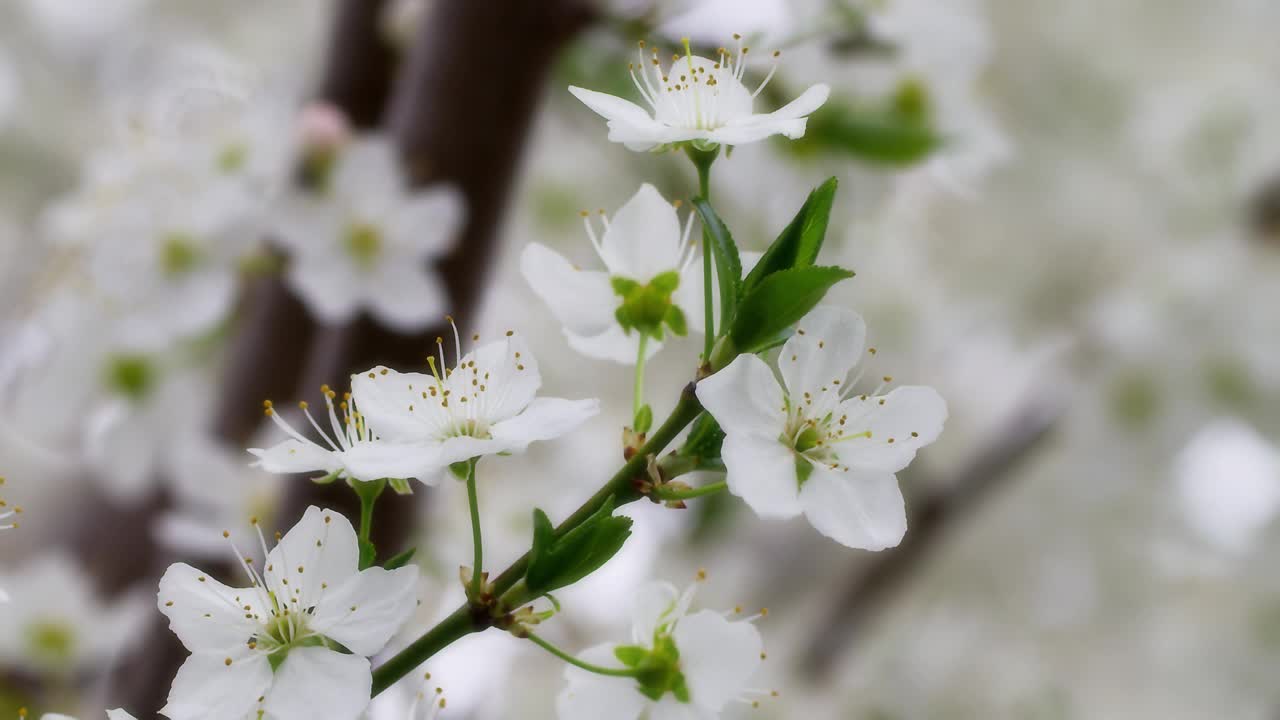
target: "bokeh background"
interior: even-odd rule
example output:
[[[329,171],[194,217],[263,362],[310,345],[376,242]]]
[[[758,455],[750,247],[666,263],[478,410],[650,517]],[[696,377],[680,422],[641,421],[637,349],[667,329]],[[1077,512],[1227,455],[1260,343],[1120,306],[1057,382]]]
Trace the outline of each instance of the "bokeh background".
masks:
[[[842,183],[825,253],[859,274],[830,297],[865,314],[884,375],[940,388],[952,411],[944,436],[901,475],[912,519],[902,547],[878,554],[843,550],[799,522],[763,522],[735,502],[696,502],[685,512],[635,505],[636,536],[607,570],[562,596],[567,611],[548,634],[573,649],[620,632],[629,595],[647,577],[686,583],[705,567],[704,604],[772,608],[760,624],[770,656],[759,684],[780,693],[743,717],[882,720],[914,718],[1272,718],[1280,716],[1280,575],[1275,571],[1280,503],[1280,59],[1280,5],[1268,0],[710,0],[645,2],[414,0],[11,0],[0,5],[0,465],[5,500],[24,506],[21,529],[0,536],[0,584],[15,598],[0,610],[0,716],[21,706],[86,714],[123,704],[150,718],[181,656],[153,608],[157,573],[178,558],[214,565],[231,558],[219,535],[257,513],[285,529],[307,502],[343,500],[250,471],[243,448],[274,436],[260,428],[262,398],[297,399],[363,365],[418,363],[436,329],[405,336],[364,317],[342,324],[322,323],[279,281],[285,260],[267,242],[277,186],[250,186],[263,203],[223,262],[235,299],[210,320],[172,297],[158,307],[120,301],[120,288],[151,283],[113,219],[123,208],[143,221],[193,202],[206,188],[138,163],[158,142],[194,157],[245,131],[265,175],[290,186],[300,108],[319,99],[343,109],[357,128],[395,141],[416,184],[455,183],[470,207],[457,249],[440,264],[464,331],[518,328],[531,338],[550,395],[603,398],[601,420],[567,438],[491,464],[482,482],[489,556],[495,567],[528,548],[530,506],[563,516],[612,471],[629,411],[629,369],[576,356],[518,271],[519,250],[533,240],[590,263],[578,210],[618,207],[646,180],[671,198],[691,198],[696,180],[683,156],[636,154],[608,142],[602,121],[567,94],[570,83],[631,95],[626,65],[639,38],[673,47],[684,34],[711,48],[732,31],[783,55],[765,105],[821,81],[835,90],[803,141],[741,146],[714,168],[712,198],[743,248],[764,249],[815,185],[834,174]],[[562,667],[536,649],[493,631],[463,641],[426,665],[450,701],[445,718],[551,718]],[[424,580],[422,611],[399,645],[459,601],[455,567],[469,556],[464,492],[448,486],[387,502],[379,532],[398,547],[419,541]],[[651,365],[651,400],[661,417],[694,367],[698,343],[672,342]],[[375,717],[397,718],[418,686],[407,682],[376,702]],[[143,347],[121,339],[168,322],[189,331]]]

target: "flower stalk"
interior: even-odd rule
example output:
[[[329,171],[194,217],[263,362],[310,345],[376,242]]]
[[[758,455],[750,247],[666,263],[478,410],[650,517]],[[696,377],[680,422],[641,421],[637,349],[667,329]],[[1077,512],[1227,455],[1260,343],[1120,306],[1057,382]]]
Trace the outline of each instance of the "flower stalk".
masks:
[[[479,458],[473,458],[466,463],[467,469],[466,482],[472,530],[473,550],[473,565],[472,574],[468,591],[468,597],[475,603],[480,596],[483,580],[483,543],[476,483],[476,466]]]
[[[664,422],[656,429],[637,453],[626,462],[618,472],[556,529],[556,535],[560,537],[582,524],[612,499],[617,507],[642,498],[635,485],[636,478],[644,477],[649,457],[661,453],[702,411],[691,383],[684,388],[674,409]],[[373,674],[372,695],[378,695],[427,660],[462,637],[492,627],[494,620],[491,614],[477,612],[469,602],[459,608],[404,649],[377,668]],[[528,568],[530,558],[528,552],[493,580],[494,594],[501,597],[523,578]]]
[[[631,668],[606,668],[586,662],[567,653],[534,633],[529,632],[524,637],[563,661],[569,664],[594,674],[615,677],[637,677],[638,671]]]
[[[704,323],[704,346],[703,359],[710,361],[715,336],[714,325],[714,305],[712,295],[712,282],[713,272],[711,243],[704,226],[702,247],[703,261]],[[711,168],[719,153],[719,145],[710,150],[698,150],[693,143],[686,145],[686,151],[697,172],[699,181],[699,196],[704,200],[709,201],[709,185]]]

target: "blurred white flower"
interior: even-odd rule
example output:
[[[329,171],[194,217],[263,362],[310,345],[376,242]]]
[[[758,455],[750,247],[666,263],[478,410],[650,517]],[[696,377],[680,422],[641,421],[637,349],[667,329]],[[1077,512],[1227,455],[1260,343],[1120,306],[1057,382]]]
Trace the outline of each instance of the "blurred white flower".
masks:
[[[450,186],[437,186],[414,192],[404,178],[389,143],[384,138],[365,138],[348,143],[339,154],[331,176],[320,190],[296,190],[286,196],[275,214],[275,238],[292,254],[286,277],[286,281],[321,321],[332,324],[348,322],[363,308],[392,329],[405,332],[422,329],[445,312],[448,302],[446,289],[429,262],[450,250],[462,226],[465,210],[462,194]]]
[[[771,113],[758,114],[753,110],[754,99],[771,79],[777,66],[778,52],[773,53],[773,64],[768,75],[753,92],[743,84],[749,49],[740,44],[736,51],[721,49],[717,60],[693,55],[691,51],[664,69],[656,46],[648,58],[642,45],[637,63],[630,66],[634,83],[650,110],[618,97],[577,87],[569,87],[570,93],[608,121],[609,139],[636,151],[661,150],[675,143],[690,142],[699,147],[746,144],[779,134],[794,139],[804,135],[808,116],[826,102],[831,89],[825,84],[813,85],[794,101]]]
[[[583,218],[594,251],[605,265],[606,271],[583,270],[540,243],[530,243],[520,256],[521,273],[539,297],[546,302],[562,324],[570,346],[585,355],[631,365],[637,363],[639,341],[648,328],[661,334],[670,306],[683,316],[678,322],[681,326],[696,319],[701,327],[702,300],[699,292],[696,309],[678,302],[669,306],[661,304],[695,281],[693,264],[694,254],[690,240],[693,212],[682,228],[675,208],[647,183],[611,218],[601,215],[604,231],[598,236],[589,215]],[[652,294],[658,306],[658,316],[642,320],[643,327],[624,328],[616,314],[624,303],[624,294],[616,289],[616,281],[627,282]],[[646,346],[647,357],[661,349],[661,341],[651,336]]]
[[[692,0],[684,3],[682,11],[659,24],[658,33],[675,41],[687,37],[698,45],[714,45],[735,33],[740,33],[752,42],[775,43],[782,41],[795,31],[795,9],[789,0]]]
[[[234,528],[241,527],[245,518],[256,517],[265,520],[272,517],[280,489],[279,478],[244,464],[242,453],[223,446],[207,433],[191,427],[174,440],[165,460],[165,471],[174,502],[173,508],[158,518],[154,526],[157,538],[167,546],[183,553],[203,557],[220,556],[226,549],[218,534],[225,528],[232,528],[231,537],[241,543],[253,541],[248,532],[237,532]]]
[[[177,440],[202,425],[211,397],[210,383],[196,372],[169,367],[158,357],[137,355],[111,355],[102,370],[107,384],[107,396],[91,410],[84,428],[85,457],[103,488],[114,500],[126,503],[138,502],[161,481],[165,462],[175,452]]]
[[[416,605],[417,567],[411,566],[391,571],[376,567],[360,571],[356,532],[342,515],[310,506],[300,522],[266,553],[263,572],[257,572],[236,547],[236,555],[253,585],[241,589],[229,588],[187,564],[171,565],[160,582],[158,605],[178,637],[191,654],[175,677],[164,714],[173,720],[223,720],[261,717],[262,713],[279,720],[309,720],[320,717],[336,720],[356,720],[370,703],[371,673],[368,657],[380,651],[410,616]],[[330,649],[330,642],[340,643],[350,654]]]
[[[1174,462],[1174,477],[1181,509],[1192,528],[1211,544],[1224,551],[1238,553],[1246,551],[1280,510],[1280,449],[1265,439],[1251,426],[1237,419],[1219,419],[1211,422],[1196,433]]]
[[[902,386],[884,395],[878,394],[891,377],[868,395],[855,390],[859,378],[848,379],[861,360],[866,333],[865,323],[855,312],[826,305],[811,311],[783,347],[778,360],[783,382],[780,386],[769,366],[756,355],[741,355],[724,369],[697,384],[697,397],[727,433],[722,452],[730,490],[744,499],[759,516],[786,518],[803,513],[819,531],[846,546],[878,551],[899,544],[906,530],[905,506],[894,474],[911,463],[918,449],[937,439],[947,415],[946,403],[931,387]]]
[[[98,50],[112,39],[119,41],[121,35],[137,18],[151,0],[22,0],[17,4],[24,11],[28,22],[36,29],[51,48],[74,56]]]
[[[584,651],[578,658],[587,663],[608,669],[644,671],[637,678],[596,674],[572,665],[566,668],[567,686],[556,699],[559,720],[635,720],[643,716],[651,720],[714,720],[731,701],[745,698],[749,692],[746,686],[762,662],[762,640],[751,620],[729,621],[723,614],[707,610],[688,615],[694,588],[681,593],[669,583],[652,583],[641,588],[635,596],[631,644],[603,644]]]
[[[15,571],[3,574],[0,582],[11,594],[10,602],[4,606],[4,622],[0,623],[0,664],[10,668],[64,676],[83,670],[93,670],[107,666],[140,637],[148,617],[141,597],[130,596],[109,605],[102,602],[91,587],[89,577],[69,558],[59,553],[42,553]]]
[[[533,442],[553,439],[568,433],[599,412],[598,399],[573,400],[535,397],[542,382],[537,363],[524,339],[508,330],[505,338],[478,347],[464,356],[454,327],[458,361],[454,369],[447,368],[441,343],[438,368],[432,358],[432,374],[404,373],[380,367],[352,377],[353,396],[358,399],[364,419],[381,439],[414,447],[412,460],[418,469],[409,475],[432,485],[450,465],[482,456],[523,451]]]

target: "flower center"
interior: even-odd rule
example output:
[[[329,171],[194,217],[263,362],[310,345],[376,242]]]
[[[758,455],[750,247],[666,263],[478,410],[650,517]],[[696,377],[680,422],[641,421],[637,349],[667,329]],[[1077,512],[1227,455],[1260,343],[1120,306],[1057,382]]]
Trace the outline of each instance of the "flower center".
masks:
[[[681,275],[675,270],[660,273],[647,284],[642,285],[634,280],[619,276],[613,276],[610,281],[615,294],[620,297],[621,303],[615,311],[615,318],[627,333],[635,330],[659,340],[663,339],[665,326],[675,334],[681,336],[687,333],[687,325],[683,311],[672,302],[672,295],[679,285]]]
[[[347,252],[362,269],[369,270],[375,265],[383,250],[383,237],[379,228],[372,224],[364,222],[356,222],[349,226],[344,237],[344,246]]]
[[[64,622],[53,620],[43,620],[35,623],[27,628],[27,645],[31,654],[48,662],[63,663],[71,659],[76,643],[76,636],[72,627]]]
[[[645,57],[644,42],[640,44],[639,63],[629,65],[634,84],[652,109],[658,121],[670,126],[699,130],[715,130],[738,118],[752,115],[753,100],[766,86],[776,72],[776,62],[754,92],[747,90],[742,81],[750,48],[741,45],[741,36],[734,35],[739,45],[735,52],[720,47],[717,51],[718,60],[713,60],[693,55],[688,38],[683,40],[685,56],[673,55],[671,65],[664,70],[655,47],[649,57]],[[775,52],[772,57],[777,58],[781,53]]]
[[[680,703],[690,703],[690,694],[680,663],[678,650],[668,628],[664,626],[655,632],[653,648],[636,645],[615,647],[615,656],[626,666],[636,671],[637,689],[652,700],[658,701],[670,691]]]
[[[200,263],[200,252],[195,238],[189,233],[175,231],[167,234],[163,237],[160,253],[160,263],[163,273],[170,278],[185,275],[191,271]]]
[[[232,174],[241,170],[246,166],[249,155],[249,146],[241,141],[226,145],[217,156],[216,161],[217,169],[226,174]]]
[[[107,386],[110,390],[131,400],[138,401],[144,398],[155,385],[155,371],[151,362],[145,355],[114,355],[109,359],[105,373]]]

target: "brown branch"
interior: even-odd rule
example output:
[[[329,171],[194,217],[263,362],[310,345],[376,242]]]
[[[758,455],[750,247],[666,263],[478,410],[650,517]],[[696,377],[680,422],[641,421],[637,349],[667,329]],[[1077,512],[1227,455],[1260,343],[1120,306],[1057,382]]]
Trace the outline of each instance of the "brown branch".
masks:
[[[861,564],[839,587],[829,612],[812,632],[802,664],[805,675],[811,682],[819,682],[830,672],[844,650],[858,640],[858,634],[919,571],[938,548],[943,546],[947,534],[986,503],[1015,476],[1022,463],[1044,444],[1061,417],[1063,408],[1059,402],[1035,402],[1023,408],[994,443],[980,451],[968,465],[959,469],[937,494],[909,505],[908,531],[900,546],[875,555],[869,565]]]

